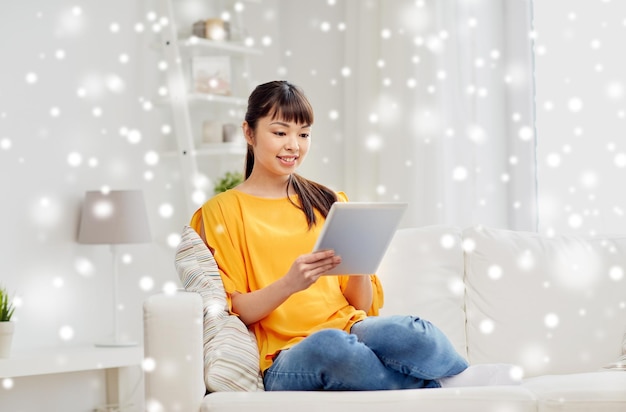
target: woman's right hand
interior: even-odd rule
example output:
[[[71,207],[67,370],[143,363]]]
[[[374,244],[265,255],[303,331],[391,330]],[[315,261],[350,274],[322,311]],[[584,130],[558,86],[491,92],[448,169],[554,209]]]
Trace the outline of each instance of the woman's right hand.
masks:
[[[336,255],[333,250],[323,250],[299,256],[293,263],[283,279],[292,294],[306,289],[316,282],[319,277],[331,270],[341,263],[341,257]]]
[[[287,273],[281,278],[267,286],[254,292],[242,293],[235,292],[231,294],[232,308],[234,312],[238,314],[241,320],[248,326],[260,320],[269,314],[293,294],[309,287],[323,274],[334,268],[341,262],[341,258],[335,255],[333,250],[325,250],[299,256],[293,263]]]

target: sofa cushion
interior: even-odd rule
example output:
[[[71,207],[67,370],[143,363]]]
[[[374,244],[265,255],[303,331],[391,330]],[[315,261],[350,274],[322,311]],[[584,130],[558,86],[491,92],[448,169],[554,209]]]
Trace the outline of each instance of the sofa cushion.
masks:
[[[200,294],[203,302],[204,340],[204,376],[207,389],[211,392],[224,391],[245,391],[264,390],[259,367],[259,354],[256,341],[250,334],[247,328],[239,318],[229,314],[227,309],[226,296],[217,265],[209,249],[195,231],[190,226],[185,226],[181,236],[181,241],[176,251],[175,264],[178,274],[183,286],[186,290]]]
[[[523,387],[531,391],[537,398],[537,410],[541,412],[554,412],[566,410],[577,411],[610,412],[622,412],[626,410],[626,373],[618,371],[608,372],[598,372],[578,374],[558,375],[549,375],[532,378],[525,381]]]
[[[411,315],[418,316],[431,322],[445,333],[461,356],[467,357],[465,329],[463,271],[463,256],[460,228],[445,226],[426,226],[428,227],[400,229],[395,234],[377,272],[385,293],[385,302],[380,315]]]
[[[563,236],[549,237],[535,233],[504,230],[482,227],[464,229],[463,236],[466,246],[467,331],[469,359],[471,363],[512,363],[522,366],[527,377],[549,374],[561,374],[594,371],[618,359],[621,354],[622,339],[626,326],[626,280],[622,272],[626,269],[626,236]]]
[[[382,411],[397,412],[417,412],[422,411],[435,412],[537,412],[534,395],[527,389],[521,386],[495,386],[493,387],[477,387],[368,391],[288,391],[244,393],[228,393],[224,392],[208,395],[201,404],[200,412],[239,412],[244,411],[265,412],[286,411],[309,412],[378,412]]]

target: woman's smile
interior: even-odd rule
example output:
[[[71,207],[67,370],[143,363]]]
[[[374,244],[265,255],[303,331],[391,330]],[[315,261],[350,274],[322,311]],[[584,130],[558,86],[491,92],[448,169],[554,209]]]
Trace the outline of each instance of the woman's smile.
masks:
[[[282,163],[288,166],[292,166],[296,164],[296,160],[299,158],[296,156],[278,156],[278,158],[281,162]]]

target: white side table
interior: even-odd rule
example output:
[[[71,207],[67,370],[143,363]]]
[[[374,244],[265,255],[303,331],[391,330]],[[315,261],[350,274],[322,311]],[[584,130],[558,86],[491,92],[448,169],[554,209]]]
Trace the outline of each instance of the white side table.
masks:
[[[143,360],[143,348],[139,346],[113,348],[89,346],[68,346],[64,347],[32,349],[21,351],[16,349],[12,351],[10,358],[0,359],[0,379],[43,375],[104,369],[106,376],[106,396],[107,404],[118,404],[122,401],[127,400],[132,396],[132,386],[136,386],[130,382],[132,373],[131,369],[135,369],[135,375]]]

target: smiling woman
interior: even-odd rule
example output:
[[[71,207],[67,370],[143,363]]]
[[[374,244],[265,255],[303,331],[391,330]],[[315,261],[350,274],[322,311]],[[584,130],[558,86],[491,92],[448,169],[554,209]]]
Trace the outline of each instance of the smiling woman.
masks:
[[[341,258],[332,250],[312,251],[333,202],[347,202],[347,196],[296,174],[311,145],[310,133],[313,122],[313,108],[300,88],[286,81],[274,81],[257,86],[250,97],[243,128],[248,147],[244,183],[211,198],[193,215],[190,225],[213,252],[225,290],[228,307],[255,335],[260,353],[260,365],[266,390],[372,390],[441,387],[444,378],[459,374],[467,368],[467,363],[455,350],[445,335],[428,321],[410,316],[376,317],[383,302],[383,290],[376,274],[323,276],[341,263]]]

